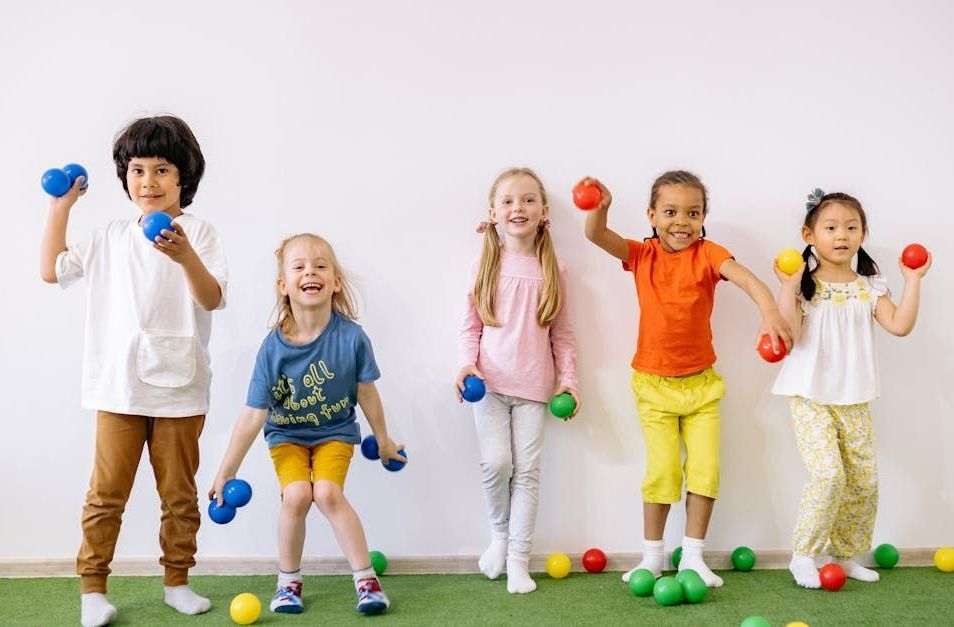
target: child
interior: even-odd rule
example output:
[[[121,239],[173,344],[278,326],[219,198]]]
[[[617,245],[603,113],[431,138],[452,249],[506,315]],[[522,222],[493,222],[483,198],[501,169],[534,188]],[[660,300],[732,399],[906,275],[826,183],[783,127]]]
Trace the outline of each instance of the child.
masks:
[[[779,339],[789,345],[789,331],[768,288],[724,248],[705,239],[704,221],[707,214],[707,191],[698,177],[686,171],[669,171],[657,178],[653,185],[647,214],[653,229],[652,237],[640,242],[625,239],[607,227],[607,212],[612,200],[609,190],[593,178],[581,182],[598,186],[603,197],[600,205],[586,216],[586,237],[622,262],[624,270],[634,275],[640,309],[639,329],[632,382],[646,444],[647,466],[642,489],[644,500],[644,551],[641,563],[621,577],[627,583],[633,571],[643,567],[659,578],[664,563],[662,539],[670,505],[681,498],[683,471],[680,461],[680,436],[686,449],[685,465],[687,522],[679,570],[695,569],[709,587],[719,587],[724,582],[705,565],[702,550],[719,483],[719,401],[725,394],[724,382],[712,367],[715,361],[710,323],[715,287],[724,278],[739,286],[757,305],[763,318],[759,335],[769,333],[776,348]]]
[[[389,439],[380,398],[374,382],[380,376],[368,337],[353,320],[356,316],[353,293],[329,243],[314,234],[299,234],[285,240],[276,251],[279,319],[260,347],[245,403],[209,495],[221,504],[223,484],[235,476],[251,444],[264,425],[264,433],[282,490],[282,503],[279,518],[279,568],[277,589],[269,607],[276,613],[299,613],[303,611],[301,564],[307,515],[313,502],[331,524],[337,540],[351,566],[358,599],[357,610],[367,615],[385,611],[390,604],[371,566],[363,525],[342,491],[355,444],[361,442],[354,405],[360,405],[377,439],[381,461],[407,460],[396,452],[404,446]]]
[[[794,348],[783,363],[772,393],[789,396],[798,449],[811,476],[804,488],[793,538],[793,554],[789,569],[800,587],[820,588],[820,579],[813,559],[825,551],[842,565],[848,577],[872,583],[880,578],[877,572],[863,567],[854,559],[870,547],[877,506],[877,475],[872,422],[867,404],[879,395],[873,319],[892,335],[905,336],[913,329],[917,317],[921,281],[931,265],[930,255],[926,264],[914,271],[899,263],[905,283],[900,303],[896,308],[876,264],[861,246],[867,232],[866,214],[858,200],[844,193],[825,194],[817,188],[810,196],[801,236],[807,244],[802,255],[806,263],[790,277],[774,267],[781,284],[779,299],[781,310],[793,330]],[[804,269],[811,259],[815,265],[807,273]],[[857,254],[857,271],[851,266]]]
[[[538,501],[541,447],[549,400],[553,395],[568,392],[577,404],[573,416],[580,408],[575,371],[575,341],[567,304],[565,268],[556,258],[550,238],[547,197],[540,178],[529,168],[512,168],[500,174],[489,191],[489,222],[482,222],[477,231],[484,234],[484,243],[459,337],[460,370],[455,386],[460,401],[464,378],[471,374],[485,380],[487,392],[483,399],[473,405],[485,495],[491,526],[492,541],[479,560],[479,568],[489,579],[496,579],[506,565],[508,593],[529,593],[537,588],[527,569]],[[501,246],[496,225],[503,231],[504,241]]]
[[[80,243],[67,245],[65,237],[71,208],[83,192],[81,176],[64,196],[52,198],[41,250],[41,278],[66,287],[86,276],[88,298],[82,390],[82,407],[97,410],[94,466],[82,516],[83,541],[77,558],[77,572],[81,577],[81,623],[86,626],[107,624],[117,613],[106,597],[107,582],[122,517],[145,444],[148,448],[162,506],[160,532],[166,603],[185,615],[208,611],[210,602],[188,588],[188,570],[195,565],[196,535],[200,522],[195,481],[199,460],[198,440],[208,408],[211,372],[208,346],[212,311],[225,306],[227,271],[223,246],[216,231],[205,221],[181,210],[191,204],[206,165],[200,147],[188,125],[174,116],[139,118],[122,130],[112,146],[117,175],[127,194],[143,215],[111,222]],[[145,214],[162,210],[176,220],[150,243],[138,226]]]

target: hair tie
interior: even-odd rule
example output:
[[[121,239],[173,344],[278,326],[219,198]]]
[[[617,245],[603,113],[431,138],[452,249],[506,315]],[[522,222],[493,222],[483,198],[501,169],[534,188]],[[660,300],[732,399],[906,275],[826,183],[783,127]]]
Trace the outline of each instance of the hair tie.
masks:
[[[547,217],[543,217],[540,221],[538,227],[543,230],[547,230],[547,232],[550,228],[550,219]]]
[[[821,199],[825,196],[825,192],[819,188],[815,187],[807,196],[808,201],[806,203],[806,211],[811,211],[819,206]]]
[[[494,227],[497,223],[494,221],[481,221],[476,228],[476,232],[479,234],[483,234],[489,229]]]

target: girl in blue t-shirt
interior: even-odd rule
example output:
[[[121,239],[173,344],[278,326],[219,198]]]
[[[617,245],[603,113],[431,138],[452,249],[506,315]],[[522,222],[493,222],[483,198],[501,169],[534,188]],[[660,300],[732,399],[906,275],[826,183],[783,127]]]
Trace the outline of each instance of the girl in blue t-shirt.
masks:
[[[279,568],[277,589],[269,608],[276,613],[299,613],[303,610],[301,564],[307,514],[313,502],[332,525],[337,540],[351,566],[358,598],[357,611],[367,614],[384,612],[390,604],[369,562],[368,547],[361,521],[342,491],[354,447],[360,440],[354,405],[359,404],[377,440],[382,462],[407,460],[397,452],[405,445],[394,443],[388,435],[382,404],[374,382],[380,376],[369,339],[355,319],[354,296],[329,243],[314,234],[299,234],[286,239],[275,252],[278,260],[278,321],[259,349],[245,405],[234,427],[233,434],[209,495],[221,504],[223,485],[235,476],[251,444],[263,428],[283,493],[279,522]]]

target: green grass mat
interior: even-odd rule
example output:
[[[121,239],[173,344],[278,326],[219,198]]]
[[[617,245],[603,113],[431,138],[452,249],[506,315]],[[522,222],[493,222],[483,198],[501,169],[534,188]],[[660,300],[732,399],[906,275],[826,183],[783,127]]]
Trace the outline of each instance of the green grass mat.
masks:
[[[703,604],[659,607],[652,598],[634,598],[616,573],[574,573],[562,580],[554,580],[543,574],[534,574],[539,590],[527,595],[508,595],[504,576],[494,582],[477,575],[384,575],[381,583],[393,602],[387,615],[366,618],[356,614],[354,589],[349,576],[306,577],[304,585],[305,613],[298,615],[274,615],[266,609],[276,578],[272,576],[194,576],[190,583],[196,591],[213,599],[213,609],[203,616],[183,617],[162,603],[162,583],[159,577],[111,577],[109,598],[120,611],[113,625],[231,625],[227,606],[236,593],[253,592],[264,603],[259,625],[379,623],[411,625],[458,624],[483,625],[607,625],[630,624],[653,625],[738,625],[746,616],[761,615],[777,626],[800,620],[814,627],[829,625],[954,625],[954,575],[931,568],[900,568],[882,571],[880,583],[867,584],[850,580],[838,593],[798,589],[787,571],[721,572],[726,587],[712,590]],[[44,578],[40,579],[0,579],[0,625],[76,625],[79,621],[79,581],[74,578]]]

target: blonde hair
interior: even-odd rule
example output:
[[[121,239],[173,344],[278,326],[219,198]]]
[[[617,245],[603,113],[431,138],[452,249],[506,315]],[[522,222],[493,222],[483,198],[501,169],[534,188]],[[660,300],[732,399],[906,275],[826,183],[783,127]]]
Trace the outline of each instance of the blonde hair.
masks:
[[[275,252],[278,265],[278,277],[282,278],[284,274],[285,250],[290,243],[300,238],[310,238],[325,246],[327,249],[334,274],[341,281],[341,289],[332,295],[332,306],[335,311],[349,319],[357,319],[356,295],[354,290],[344,273],[331,245],[323,238],[317,235],[309,233],[299,233],[291,236],[283,240]],[[279,328],[287,336],[293,336],[296,330],[295,322],[288,295],[282,295],[280,289],[276,286],[278,296],[274,311],[278,312],[276,321],[271,328]]]
[[[494,314],[494,308],[500,265],[500,254],[501,242],[495,227],[489,224],[485,231],[482,252],[473,291],[473,297],[477,311],[483,323],[488,326],[501,326]],[[541,220],[534,241],[535,254],[543,270],[543,283],[540,301],[536,312],[538,324],[544,327],[549,325],[559,313],[563,304],[558,265],[549,232]],[[539,176],[529,168],[510,168],[499,175],[492,185],[489,195],[490,206],[493,207],[496,191],[501,182],[514,176],[525,175],[533,179],[539,186],[542,206],[548,205],[546,192]]]

